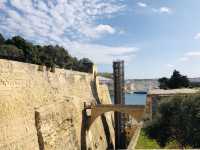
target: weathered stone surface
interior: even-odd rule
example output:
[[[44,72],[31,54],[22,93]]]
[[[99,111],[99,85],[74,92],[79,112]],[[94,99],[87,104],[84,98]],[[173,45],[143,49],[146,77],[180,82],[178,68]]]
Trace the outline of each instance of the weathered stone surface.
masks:
[[[56,69],[54,74],[44,69],[44,71],[38,71],[38,66],[36,65],[29,64],[5,60],[0,60],[0,149],[5,150],[39,150],[41,147],[38,142],[38,134],[39,128],[41,132],[40,134],[43,138],[44,149],[69,149],[67,150],[78,149],[85,143],[87,144],[87,148],[98,149],[102,150],[107,148],[106,133],[105,135],[104,124],[99,116],[89,131],[84,131],[85,129],[82,123],[84,119],[83,116],[84,102],[100,101],[100,103],[111,103],[107,89],[101,85],[96,85],[93,79],[93,75],[84,73],[61,69]],[[113,126],[111,125],[112,118],[110,113],[106,113],[106,119],[112,139],[114,138]],[[95,92],[97,87],[103,92]],[[61,141],[67,143],[66,148],[64,145]],[[82,138],[86,135],[85,142]],[[72,123],[69,118],[72,118]]]
[[[141,129],[142,127],[142,123],[141,123],[136,126],[138,126],[133,136],[134,137],[132,137],[127,149],[129,150],[133,150],[137,149],[135,148],[137,144],[140,134]]]
[[[73,148],[75,149],[79,149],[80,145],[79,147],[78,137],[76,134],[76,130],[74,126],[74,121],[77,115],[77,113],[73,104],[66,101],[61,101],[63,102],[56,102],[49,105],[43,106],[37,109],[36,108],[35,114],[36,126],[39,144],[40,145],[40,149],[57,150],[68,150],[68,146]]]

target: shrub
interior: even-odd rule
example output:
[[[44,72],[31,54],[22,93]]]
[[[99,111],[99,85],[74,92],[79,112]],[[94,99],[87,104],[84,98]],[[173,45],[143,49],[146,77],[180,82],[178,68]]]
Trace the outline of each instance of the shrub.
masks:
[[[189,95],[187,96],[176,96],[169,98],[163,99],[159,105],[158,110],[158,112],[155,117],[152,121],[148,123],[145,129],[146,134],[151,138],[156,139],[157,142],[162,146],[164,146],[171,141],[177,141],[181,148],[182,147],[190,146],[193,148],[200,148],[200,95]]]

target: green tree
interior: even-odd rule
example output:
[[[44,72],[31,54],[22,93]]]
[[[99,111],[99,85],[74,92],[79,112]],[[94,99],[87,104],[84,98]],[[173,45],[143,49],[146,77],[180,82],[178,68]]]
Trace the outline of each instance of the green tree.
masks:
[[[181,88],[188,87],[190,86],[190,82],[188,78],[186,77],[188,76],[185,76],[181,75],[179,71],[175,70],[174,71],[171,77],[169,78],[171,79],[169,79],[165,77],[161,78],[157,81],[159,81],[159,87],[162,89],[172,89]]]
[[[70,68],[77,71],[80,70],[79,64],[79,60],[75,57],[74,56],[71,60],[72,66],[71,67],[73,68]]]
[[[53,48],[55,48],[55,58],[56,56],[55,60],[55,64],[62,68],[64,68],[67,64],[69,60],[70,56],[67,50],[64,49],[64,48],[57,45]]]
[[[189,81],[187,77],[180,74],[181,73],[176,70],[175,69],[170,79],[169,80],[169,88],[172,89],[180,88],[185,87],[189,87]]]
[[[16,36],[11,39],[6,40],[6,44],[9,44],[14,45],[18,48],[23,50],[24,54],[25,62],[33,63],[37,63],[38,59],[37,54],[38,56],[38,52],[36,47],[34,47],[32,43],[26,41],[26,40],[19,36]]]
[[[159,88],[162,89],[168,89],[169,81],[169,79],[165,77],[161,78],[157,81],[159,81]]]
[[[23,50],[19,49],[16,47],[12,45],[1,45],[0,48],[0,58],[2,58],[16,60],[20,61],[24,59],[24,55]]]
[[[159,144],[164,147],[165,145],[171,141],[177,141],[181,148],[183,148],[187,146],[189,146],[193,148],[199,148],[200,146],[200,125],[199,127],[200,121],[200,95],[191,95],[189,96],[177,96],[169,98],[163,99],[160,104],[158,108],[158,112],[157,114],[150,123],[149,122],[145,128],[146,135],[147,134],[151,138],[156,139]]]
[[[0,45],[3,45],[5,41],[4,36],[3,38],[2,34],[0,34]]]
[[[0,33],[0,47],[3,43],[5,45],[1,48],[3,48],[0,53],[0,57],[3,58],[14,60],[19,60],[25,62],[42,65],[46,65],[47,67],[51,67],[51,70],[54,70],[54,67],[77,70],[77,71],[90,72],[93,63],[88,59],[86,58],[79,60],[75,57],[73,57],[69,54],[67,50],[57,45],[55,46],[51,45],[43,46],[38,45],[34,45],[30,42],[26,41],[25,39],[20,36],[15,36],[12,38],[5,41],[2,35]]]
[[[79,69],[84,72],[91,72],[93,64],[92,61],[87,58],[83,58],[79,60]]]

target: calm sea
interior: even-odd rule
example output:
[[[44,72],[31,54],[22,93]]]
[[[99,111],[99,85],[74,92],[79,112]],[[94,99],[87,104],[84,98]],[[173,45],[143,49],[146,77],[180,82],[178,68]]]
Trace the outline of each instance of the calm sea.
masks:
[[[125,102],[126,104],[137,105],[145,105],[146,103],[146,94],[136,94],[132,93],[134,94],[125,94]],[[113,101],[113,96],[111,97],[112,99],[112,103]]]
[[[125,102],[126,104],[139,105],[145,105],[146,103],[146,94],[125,94]]]

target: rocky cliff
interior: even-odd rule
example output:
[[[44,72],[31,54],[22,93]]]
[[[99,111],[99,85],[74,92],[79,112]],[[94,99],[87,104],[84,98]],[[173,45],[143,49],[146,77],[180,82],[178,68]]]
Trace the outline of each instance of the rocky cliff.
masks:
[[[45,69],[42,71],[38,71],[39,66],[35,65],[12,61],[4,60],[0,60],[0,139],[0,150],[7,150],[57,150],[86,149],[96,149],[103,150],[108,148],[108,146],[114,146],[113,113],[107,113],[103,116],[98,118],[90,128],[91,129],[86,129],[85,124],[86,124],[86,120],[84,112],[84,103],[111,103],[110,97],[106,86],[100,85],[95,80],[92,74],[83,73],[61,69],[56,69],[54,73],[50,72]]]
[[[126,89],[129,91],[145,91],[153,89],[157,89],[159,86],[158,80],[156,79],[128,79],[130,80],[126,80]]]

